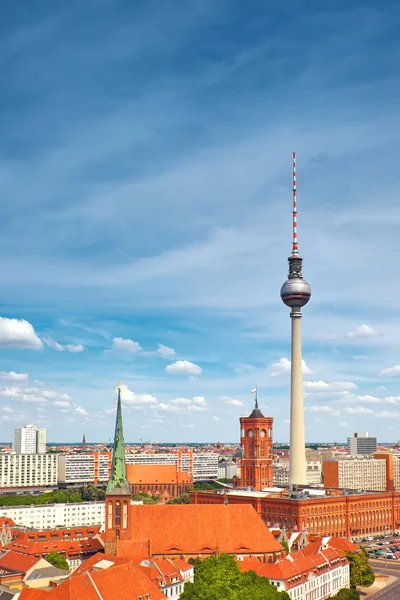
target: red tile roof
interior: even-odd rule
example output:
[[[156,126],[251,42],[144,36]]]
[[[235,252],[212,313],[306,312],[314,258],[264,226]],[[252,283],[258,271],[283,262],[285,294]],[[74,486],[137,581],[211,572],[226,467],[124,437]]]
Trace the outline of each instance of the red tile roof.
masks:
[[[190,484],[193,480],[192,476],[186,472],[178,471],[176,465],[158,465],[149,464],[147,465],[133,464],[131,465],[127,465],[127,475],[129,483],[133,485],[174,485],[186,483]]]
[[[96,553],[102,550],[103,546],[99,539],[95,538],[89,539],[84,539],[73,541],[68,539],[37,541],[23,543],[17,538],[4,547],[26,555],[39,555],[44,556],[53,551],[64,554],[67,557],[77,556],[83,554],[87,554]]]
[[[0,571],[11,571],[24,574],[37,563],[41,559],[35,556],[31,556],[22,554],[9,550],[5,554],[0,557]]]
[[[35,590],[25,587],[20,596],[20,600],[99,600],[99,596],[104,600],[138,600],[141,595],[144,599],[149,593],[151,600],[164,600],[166,596],[159,590],[158,585],[149,580],[140,567],[131,562],[120,563],[102,570],[88,570],[79,575],[73,575],[63,583],[52,590]],[[116,559],[113,557],[98,555],[97,561],[104,559]]]
[[[251,504],[211,505],[130,505],[130,541],[119,540],[118,555],[130,557],[147,555],[210,554],[217,550],[232,554],[244,554],[257,553],[264,554],[282,551],[282,547],[274,538]]]

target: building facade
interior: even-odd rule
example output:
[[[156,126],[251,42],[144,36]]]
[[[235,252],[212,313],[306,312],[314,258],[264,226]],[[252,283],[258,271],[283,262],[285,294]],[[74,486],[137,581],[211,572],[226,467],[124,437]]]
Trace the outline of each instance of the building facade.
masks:
[[[27,454],[13,453],[7,454],[0,454],[0,487],[3,491],[18,488],[31,488],[56,487],[58,479],[58,463],[56,454],[31,453]]]
[[[166,502],[187,492],[193,487],[193,480],[191,475],[186,472],[178,471],[176,466],[172,465],[136,465],[127,465],[127,476],[132,494],[137,494],[143,492],[153,496],[159,496],[162,502]]]
[[[289,461],[281,461],[273,463],[273,486],[286,487],[289,483]],[[307,460],[306,465],[307,485],[320,485],[322,482],[322,470],[321,463],[316,460]]]
[[[84,453],[58,454],[58,482],[62,485],[66,486],[71,485],[88,483],[99,484],[108,482],[111,468],[111,452],[88,452]]]
[[[25,454],[46,453],[46,428],[39,428],[35,425],[23,425],[21,428],[15,429],[12,447],[12,452],[19,454]]]
[[[104,527],[105,521],[105,502],[83,502],[81,503],[66,503],[42,505],[18,506],[8,506],[0,507],[0,519],[7,517],[12,519],[16,525],[41,530],[52,529],[58,527],[79,527],[95,525]]]
[[[218,479],[218,454],[210,452],[206,453],[197,453],[189,451],[185,452],[157,453],[140,453],[136,454],[126,453],[126,465],[134,464],[161,465],[167,464],[176,466],[179,471],[186,472],[193,476],[193,482],[209,481]]]
[[[285,490],[278,493],[254,492],[237,490],[229,493],[195,491],[190,493],[190,502],[196,504],[210,504],[217,503],[242,504],[251,503],[268,527],[286,528],[300,531],[304,529],[313,534],[352,538],[368,534],[375,534],[396,531],[400,530],[400,492],[345,493],[331,490],[313,497],[304,492],[298,492],[291,494]]]
[[[349,456],[338,460],[326,461],[323,463],[324,483],[325,488],[337,488],[351,490],[378,491],[386,491],[387,487],[386,468],[387,462],[383,459],[378,459],[371,456]]]
[[[273,417],[264,417],[258,406],[258,402],[256,397],[254,409],[249,416],[240,418],[241,438],[241,443],[243,455],[241,460],[240,475],[240,479],[236,484],[241,487],[249,487],[258,491],[273,485],[272,446]]]
[[[363,432],[361,433],[354,433],[353,436],[347,438],[347,454],[351,456],[364,454],[371,455],[377,451],[377,437],[369,437],[368,432]]]

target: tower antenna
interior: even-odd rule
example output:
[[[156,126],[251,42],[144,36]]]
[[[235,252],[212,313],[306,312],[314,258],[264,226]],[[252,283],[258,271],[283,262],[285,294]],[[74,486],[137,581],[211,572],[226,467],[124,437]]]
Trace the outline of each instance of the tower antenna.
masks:
[[[292,252],[293,257],[298,255],[297,225],[297,193],[296,170],[296,154],[294,151],[292,155],[293,163],[293,185],[292,189],[293,195],[293,213],[292,211],[293,219],[293,231]]]

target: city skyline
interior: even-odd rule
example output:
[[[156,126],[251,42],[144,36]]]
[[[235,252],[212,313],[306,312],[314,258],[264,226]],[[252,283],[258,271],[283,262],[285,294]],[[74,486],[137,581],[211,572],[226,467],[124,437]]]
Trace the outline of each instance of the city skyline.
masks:
[[[239,417],[251,413],[251,389],[257,384],[262,414],[274,417],[274,440],[289,441],[290,325],[278,292],[286,274],[291,237],[291,155],[296,150],[300,248],[314,293],[302,329],[306,441],[344,441],[355,431],[368,431],[380,441],[398,440],[400,362],[395,243],[400,212],[396,203],[399,108],[394,100],[400,88],[395,58],[400,50],[396,27],[400,9],[393,3],[335,2],[330,12],[316,3],[300,3],[297,10],[256,2],[251,12],[243,4],[170,2],[166,8],[151,2],[140,8],[123,1],[103,0],[94,13],[90,0],[61,7],[42,0],[29,9],[11,6],[0,23],[3,39],[0,60],[7,83],[0,98],[2,135],[0,166],[3,196],[0,328],[0,419],[3,433],[30,422],[47,428],[49,441],[109,440],[112,435],[117,383],[121,379],[126,440],[194,441],[239,440]]]

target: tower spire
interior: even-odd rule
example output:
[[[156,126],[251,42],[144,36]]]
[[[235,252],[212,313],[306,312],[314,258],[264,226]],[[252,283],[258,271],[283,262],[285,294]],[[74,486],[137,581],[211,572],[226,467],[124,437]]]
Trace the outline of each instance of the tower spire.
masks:
[[[123,433],[122,411],[121,404],[121,386],[119,383],[118,390],[118,395],[116,419],[112,461],[110,479],[107,486],[106,495],[132,495],[127,477],[125,459],[125,453]]]
[[[292,254],[288,257],[289,267],[288,279],[283,285],[280,292],[282,301],[291,309],[291,376],[290,399],[290,449],[289,484],[296,485],[303,485],[307,484],[305,451],[304,414],[302,368],[301,335],[300,321],[302,316],[301,308],[308,302],[311,296],[311,290],[309,284],[304,280],[302,272],[302,258],[298,252],[297,229],[297,191],[296,168],[296,155],[295,151],[292,155],[293,163],[293,227]]]
[[[293,152],[292,157],[293,179],[292,189],[293,207],[292,215],[293,219],[293,229],[292,252],[292,256],[298,256],[298,251],[297,228],[297,192],[296,169],[296,154],[297,153]]]

